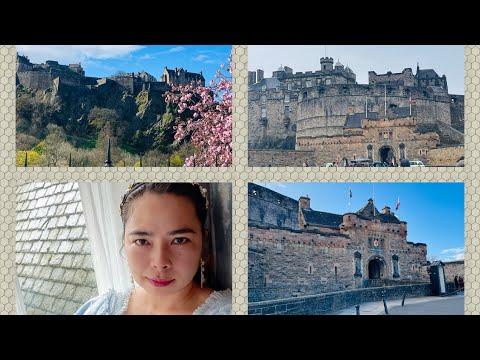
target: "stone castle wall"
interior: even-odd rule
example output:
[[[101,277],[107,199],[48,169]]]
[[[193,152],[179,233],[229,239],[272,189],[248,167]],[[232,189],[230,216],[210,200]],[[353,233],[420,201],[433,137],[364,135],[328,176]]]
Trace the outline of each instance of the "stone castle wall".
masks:
[[[319,294],[307,296],[301,296],[293,298],[248,303],[248,313],[251,315],[271,315],[275,314],[282,315],[316,315],[327,314],[348,307],[352,307],[363,302],[382,301],[382,295],[384,295],[387,301],[402,298],[405,292],[407,299],[410,297],[429,296],[432,294],[431,284],[417,284],[413,285],[404,285],[392,287],[386,287],[359,289],[323,294]],[[360,306],[360,314],[366,311]]]
[[[315,159],[315,152],[311,151],[279,150],[274,149],[272,150],[248,150],[248,160],[249,166],[281,167],[288,166],[301,167],[305,162],[309,166],[318,166]]]
[[[429,150],[428,154],[429,162],[438,166],[454,166],[464,154],[464,146],[449,146],[447,147],[443,147]]]
[[[463,260],[461,261],[444,262],[445,268],[445,274],[448,282],[453,282],[455,276],[462,277],[465,279],[464,262]]]
[[[286,196],[284,196],[264,187],[249,182],[248,187],[248,217],[249,221],[281,227],[286,227],[294,229],[298,229],[298,201],[292,199]]]
[[[27,71],[23,72],[17,72],[17,77],[21,85],[27,88],[45,90],[52,87],[52,82],[54,78],[52,74],[48,72],[32,71]]]
[[[374,258],[380,258],[384,262],[385,268],[382,280],[399,281],[428,281],[426,271],[420,266],[426,262],[426,245],[416,244],[407,243],[401,235],[389,234],[385,235],[385,247],[380,250],[367,247],[368,230],[364,229],[351,232],[348,236],[343,233],[330,233],[312,230],[297,231],[266,226],[257,226],[249,225],[249,254],[252,253],[251,266],[249,264],[249,301],[252,302],[329,292],[363,287],[368,277],[368,270],[369,261]],[[361,276],[355,276],[355,253],[361,253]],[[393,279],[393,255],[398,256],[398,265],[399,277]],[[381,224],[382,231],[387,231],[388,224]],[[253,262],[260,261],[259,267]]]
[[[464,134],[465,123],[464,122],[464,95],[450,95],[451,100],[450,105],[451,120],[451,124],[454,128]]]
[[[248,144],[254,144],[258,143],[266,136],[278,139],[285,139],[290,136],[295,136],[296,124],[297,105],[296,96],[292,92],[289,103],[284,103],[285,98],[282,91],[268,90],[269,91],[254,93],[249,93],[249,98],[248,107],[249,117],[256,120],[249,122]],[[261,122],[262,115],[261,110],[262,106],[261,101],[261,96],[266,96],[268,106],[266,108],[266,122]],[[289,105],[289,121],[285,122],[285,105]]]
[[[396,85],[396,84],[408,86],[415,86],[415,79],[411,68],[406,68],[400,73],[395,73],[389,72],[386,74],[379,74],[377,75],[375,71],[369,71],[368,74],[369,84],[373,85],[374,84],[387,84]]]

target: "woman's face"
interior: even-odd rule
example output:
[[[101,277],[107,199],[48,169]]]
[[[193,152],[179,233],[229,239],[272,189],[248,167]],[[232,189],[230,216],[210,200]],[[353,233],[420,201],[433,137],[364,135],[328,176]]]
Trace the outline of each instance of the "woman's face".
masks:
[[[131,273],[136,283],[149,293],[170,294],[182,289],[190,284],[199,266],[202,248],[202,227],[196,213],[193,203],[189,198],[167,193],[163,194],[147,193],[133,200],[130,205],[128,220],[125,225],[125,250]]]

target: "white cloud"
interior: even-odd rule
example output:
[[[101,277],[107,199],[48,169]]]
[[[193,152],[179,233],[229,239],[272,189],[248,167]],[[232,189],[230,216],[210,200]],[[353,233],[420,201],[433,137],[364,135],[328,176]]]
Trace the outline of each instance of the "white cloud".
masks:
[[[184,51],[186,48],[182,46],[179,46],[172,48],[166,51],[166,53],[174,53]]]
[[[76,63],[93,59],[102,59],[123,58],[145,47],[137,45],[17,45],[17,52],[23,55],[27,55],[33,63],[42,63],[48,60],[55,60],[62,64]]]
[[[202,55],[198,55],[194,57],[193,56],[193,60],[198,61],[204,61],[210,58],[208,57],[210,56],[206,55],[200,54]]]
[[[153,59],[153,58],[150,54],[146,54],[141,56],[137,59],[142,60],[146,60]]]
[[[449,249],[445,249],[441,251],[443,261],[453,261],[464,260],[464,248],[451,248]]]

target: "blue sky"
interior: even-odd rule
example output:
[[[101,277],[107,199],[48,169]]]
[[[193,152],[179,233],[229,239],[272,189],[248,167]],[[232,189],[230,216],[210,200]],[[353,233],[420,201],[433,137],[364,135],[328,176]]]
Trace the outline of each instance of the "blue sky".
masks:
[[[458,183],[256,183],[297,200],[301,196],[309,195],[311,202],[311,208],[315,210],[341,214],[349,212],[349,188],[352,192],[351,212],[355,212],[362,208],[373,195],[376,208],[381,211],[384,206],[389,206],[399,219],[407,222],[407,241],[427,243],[427,259],[431,260],[432,256],[439,260],[448,261],[464,259],[464,183]],[[395,207],[398,197],[400,198],[400,209],[396,212]]]
[[[169,68],[183,68],[191,72],[203,72],[207,85],[209,81],[213,79],[215,72],[223,64],[227,65],[231,50],[231,46],[225,45],[151,45],[146,46],[140,45],[17,45],[17,52],[22,55],[27,55],[33,63],[43,63],[47,60],[55,60],[62,64],[81,63],[87,76],[100,77],[110,76],[118,71],[133,72],[137,73],[144,70],[159,79],[165,66]]]
[[[391,71],[396,74],[409,67],[416,73],[417,61],[422,69],[434,69],[439,76],[446,75],[450,94],[464,94],[464,45],[328,45],[317,45],[313,46],[301,45],[255,45],[248,47],[248,69],[252,71],[258,69],[265,70],[265,77],[271,77],[273,71],[278,69],[281,65],[292,67],[294,72],[300,72],[320,70],[320,58],[326,56],[334,58],[334,64],[339,60],[345,66],[349,66],[357,76],[357,84],[368,84],[368,71],[376,71],[377,75]]]

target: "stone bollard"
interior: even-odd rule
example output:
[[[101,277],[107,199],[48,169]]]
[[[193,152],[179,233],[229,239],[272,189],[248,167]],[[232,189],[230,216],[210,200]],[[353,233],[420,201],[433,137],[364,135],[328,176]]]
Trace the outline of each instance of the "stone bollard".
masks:
[[[356,315],[360,315],[360,305],[355,305],[356,311]]]

